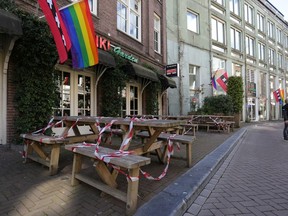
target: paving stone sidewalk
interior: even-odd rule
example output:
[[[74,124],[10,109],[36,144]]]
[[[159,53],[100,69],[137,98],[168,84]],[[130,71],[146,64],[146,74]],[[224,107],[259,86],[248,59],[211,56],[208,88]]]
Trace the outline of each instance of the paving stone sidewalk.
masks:
[[[249,216],[255,215],[288,216],[288,174],[287,170],[288,160],[288,142],[283,140],[282,136],[283,126],[283,122],[268,122],[263,124],[259,124],[249,127],[247,134],[243,141],[237,145],[229,156],[201,193],[187,210],[184,216],[207,216],[218,215],[216,216],[237,215]]]
[[[74,187],[70,186],[72,163],[72,153],[62,149],[61,153],[59,174],[49,177],[47,168],[37,163],[33,162],[24,164],[20,152],[22,149],[22,145],[11,145],[9,149],[7,145],[0,145],[0,215],[18,216],[23,215],[28,216],[33,215],[37,216],[76,215],[111,215],[115,216],[120,215],[125,215],[125,203],[107,195],[101,197],[99,191],[83,183]],[[172,159],[167,175],[160,181],[152,181],[141,177],[140,182],[139,189],[138,208],[164,189],[176,179],[188,170],[186,166],[186,161],[182,159],[185,155],[184,146],[179,151],[175,150],[175,158]],[[229,134],[221,133],[210,133],[199,131],[197,134],[197,139],[193,147],[193,164],[195,164],[221,144],[235,132]],[[164,169],[165,165],[159,163],[156,157],[152,155],[152,161],[151,165],[145,167],[145,171],[151,173],[154,177],[158,177]],[[119,176],[121,181],[126,181],[125,176]],[[124,183],[119,186],[125,190],[123,186],[127,184]]]

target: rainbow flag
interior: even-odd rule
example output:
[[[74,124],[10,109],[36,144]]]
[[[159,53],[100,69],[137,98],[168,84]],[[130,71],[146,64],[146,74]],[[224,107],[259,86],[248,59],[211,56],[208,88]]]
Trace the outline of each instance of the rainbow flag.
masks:
[[[86,0],[81,1],[71,5],[60,10],[60,13],[69,35],[72,44],[71,48],[72,60],[73,68],[83,68],[91,66],[98,64],[98,51],[96,45],[94,28],[90,11],[88,1]]]

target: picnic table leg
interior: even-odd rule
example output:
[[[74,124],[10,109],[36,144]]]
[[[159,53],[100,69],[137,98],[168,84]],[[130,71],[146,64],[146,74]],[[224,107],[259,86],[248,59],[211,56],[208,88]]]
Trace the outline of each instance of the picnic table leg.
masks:
[[[192,145],[191,144],[187,144],[186,147],[186,155],[187,165],[188,167],[192,167]]]
[[[72,173],[71,181],[71,185],[74,186],[78,184],[79,184],[79,180],[78,180],[75,178],[76,174],[80,172],[82,165],[82,156],[79,154],[74,154],[73,164]]]
[[[54,144],[52,147],[51,153],[50,164],[49,169],[50,175],[54,175],[58,172],[58,168],[60,152],[60,144]]]
[[[129,169],[129,175],[132,179],[130,180],[129,178],[128,182],[127,195],[126,209],[126,213],[127,215],[131,215],[135,212],[137,205],[138,188],[139,184],[139,168]]]

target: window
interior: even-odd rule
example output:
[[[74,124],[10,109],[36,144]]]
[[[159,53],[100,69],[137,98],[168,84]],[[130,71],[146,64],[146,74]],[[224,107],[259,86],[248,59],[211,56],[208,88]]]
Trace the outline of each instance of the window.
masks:
[[[264,44],[259,42],[258,45],[258,52],[259,60],[264,61],[265,61],[265,45]]]
[[[131,84],[127,84],[127,85],[122,91],[122,117],[124,117],[127,115],[137,115],[140,113],[139,106],[140,101],[139,98],[139,86]]]
[[[238,64],[234,63],[232,63],[232,76],[239,76],[237,77],[241,76],[242,66]]]
[[[212,39],[220,43],[223,43],[223,45],[225,41],[224,24],[224,23],[220,21],[213,18],[212,19]]]
[[[244,17],[246,22],[252,25],[253,25],[253,12],[254,10],[252,6],[247,4],[245,4],[244,7]]]
[[[212,1],[216,2],[221,5],[225,5],[223,4],[223,0],[214,0]]]
[[[230,11],[239,16],[240,15],[239,4],[239,0],[230,0],[229,4],[230,2]]]
[[[262,31],[263,33],[264,31],[264,27],[265,19],[263,15],[259,13],[257,15],[257,24],[258,30]]]
[[[281,44],[282,40],[281,41],[282,34],[281,29],[277,27],[276,30],[276,38],[277,42]]]
[[[268,35],[270,38],[274,38],[274,29],[275,27],[273,22],[269,21],[268,22],[268,28],[267,26]]]
[[[195,13],[188,10],[187,13],[187,29],[193,32],[198,33],[199,33],[199,18],[198,14]]]
[[[88,5],[89,3],[90,10],[92,14],[97,15],[97,6],[98,0],[88,0]],[[76,2],[79,0],[71,0],[71,2]]]
[[[200,84],[199,67],[193,65],[189,65],[189,81],[190,99],[190,107],[191,111],[197,111],[197,110],[199,106],[199,94],[201,89],[200,88]]]
[[[140,32],[141,28],[141,0],[118,0],[117,3],[117,28],[122,31],[134,38],[138,40],[141,40],[141,36]]]
[[[92,14],[97,15],[97,1],[99,0],[88,0],[89,6],[90,6],[90,10]]]
[[[281,53],[277,53],[277,58],[278,68],[283,68],[283,57]]]
[[[240,51],[241,49],[241,32],[239,30],[232,28],[231,29],[231,48],[235,49]]]
[[[288,35],[286,33],[285,36],[285,47],[288,48]]]
[[[269,48],[268,53],[268,63],[271,65],[275,65],[275,50],[271,48]]]
[[[59,99],[58,106],[53,108],[54,110],[54,115],[58,116],[62,116],[79,115],[88,116],[92,115],[92,102],[93,94],[92,96],[93,91],[92,87],[93,85],[91,82],[93,77],[88,74],[84,73],[61,71],[57,71],[58,89]]]
[[[161,34],[160,29],[161,31],[160,24],[160,19],[155,13],[154,16],[154,48],[155,52],[161,53],[161,49],[160,51],[161,45]]]
[[[246,54],[252,56],[254,56],[254,46],[255,40],[249,36],[246,36]]]

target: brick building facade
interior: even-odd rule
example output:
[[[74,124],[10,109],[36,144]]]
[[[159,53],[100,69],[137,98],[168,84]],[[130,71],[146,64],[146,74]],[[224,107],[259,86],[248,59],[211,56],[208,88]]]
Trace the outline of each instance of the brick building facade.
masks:
[[[145,94],[146,88],[150,83],[157,82],[162,83],[162,90],[158,96],[159,108],[158,106],[159,114],[167,114],[168,110],[166,89],[170,87],[175,88],[176,84],[163,74],[166,63],[166,8],[165,1],[153,0],[120,0],[114,1],[94,0],[89,2],[95,30],[98,40],[99,64],[93,67],[82,70],[74,70],[69,63],[54,65],[63,79],[69,79],[69,84],[61,84],[60,88],[61,102],[60,100],[61,107],[56,107],[54,112],[58,115],[99,115],[101,108],[101,103],[99,103],[101,91],[101,80],[103,73],[113,69],[115,65],[114,57],[107,51],[116,52],[126,58],[127,64],[131,67],[135,74],[135,79],[129,80],[122,94],[125,102],[123,108],[122,115],[150,114],[145,112]],[[15,129],[13,122],[16,116],[13,99],[14,94],[13,91],[14,87],[12,82],[13,62],[9,61],[9,65],[7,85],[7,99],[6,106],[8,111],[6,117],[7,125],[0,125],[0,129],[5,126],[8,131],[4,135],[6,142],[2,141],[1,144],[12,143]],[[46,21],[36,0],[16,0],[15,3],[22,9]],[[69,0],[57,0],[58,8],[74,3]],[[89,94],[85,93],[88,88]],[[155,67],[155,71],[150,69]]]

